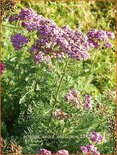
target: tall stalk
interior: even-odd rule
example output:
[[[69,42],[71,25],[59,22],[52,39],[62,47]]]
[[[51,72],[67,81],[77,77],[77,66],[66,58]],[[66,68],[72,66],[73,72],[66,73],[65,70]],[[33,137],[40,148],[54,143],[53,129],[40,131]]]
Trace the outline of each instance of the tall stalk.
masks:
[[[52,118],[52,114],[56,104],[57,104],[58,100],[59,93],[62,82],[66,72],[69,60],[69,57],[66,61],[66,62],[63,68],[63,72],[59,80],[59,82],[56,93],[54,101],[53,108],[52,108],[50,117],[48,126],[50,126],[50,123]]]
[[[95,61],[96,63],[99,57],[98,53],[99,55],[98,51],[100,52],[100,51],[102,47],[102,45],[98,50],[99,51],[96,50],[95,49],[94,57],[92,61],[92,63],[90,69],[90,73],[86,76],[86,80],[85,80],[83,89],[85,90],[86,86],[88,85],[89,79],[95,70],[94,63],[95,65]]]
[[[69,60],[68,58],[63,68],[63,73],[61,77],[60,76],[59,84],[57,88],[57,90],[55,100],[55,105],[58,99],[59,92],[60,88],[61,85],[66,72],[67,67]]]

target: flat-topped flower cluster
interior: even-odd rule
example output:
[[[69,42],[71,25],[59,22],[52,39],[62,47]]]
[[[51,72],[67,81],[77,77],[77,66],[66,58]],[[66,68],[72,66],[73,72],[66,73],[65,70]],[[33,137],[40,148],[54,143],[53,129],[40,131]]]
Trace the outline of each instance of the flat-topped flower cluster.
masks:
[[[100,31],[96,30],[92,30],[86,34],[83,33],[79,30],[75,31],[71,29],[67,26],[60,27],[52,20],[45,18],[41,15],[38,15],[34,10],[29,8],[24,8],[19,14],[12,16],[10,16],[9,21],[11,22],[18,21],[18,19],[21,23],[21,26],[26,29],[30,32],[35,31],[37,31],[37,36],[38,38],[34,43],[30,49],[30,52],[33,53],[34,58],[35,62],[39,62],[48,61],[52,59],[50,58],[63,58],[67,55],[71,58],[75,59],[76,60],[87,60],[90,56],[88,50],[89,52],[90,47],[98,48],[99,41],[105,40],[107,41],[108,36],[112,39],[114,38],[114,34],[111,32],[107,32],[102,30]],[[28,39],[26,39],[24,35],[18,34],[16,34],[11,37],[11,41],[16,51],[22,48],[23,44],[24,44],[28,43]],[[112,47],[110,42],[106,42],[106,47],[108,48]]]
[[[66,26],[60,27],[53,21],[42,16],[37,14],[34,10],[26,8],[26,9],[21,10],[21,11],[18,15],[9,17],[9,21],[11,22],[15,21],[20,20],[21,22],[22,27],[26,28],[29,32],[31,31],[35,31],[35,29],[38,33],[38,38],[32,46],[30,50],[30,52],[33,52],[34,56],[34,60],[37,62],[41,62],[45,60],[47,55],[48,55],[51,57],[63,57],[67,54],[70,55],[68,56],[77,60],[86,59],[90,58],[89,57],[89,53],[88,52],[89,48],[88,43],[88,39],[86,35],[79,31],[74,31]],[[15,38],[14,40],[12,39],[16,37],[16,34],[14,37],[13,35],[11,40],[16,50],[21,49],[21,46],[20,46],[14,42]],[[25,41],[21,43],[26,43]],[[18,37],[21,39],[21,36]]]

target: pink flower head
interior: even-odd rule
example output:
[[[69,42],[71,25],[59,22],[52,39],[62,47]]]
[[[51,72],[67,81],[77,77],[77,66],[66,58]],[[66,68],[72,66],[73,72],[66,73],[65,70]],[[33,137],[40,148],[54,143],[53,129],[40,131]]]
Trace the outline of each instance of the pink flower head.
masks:
[[[82,152],[82,153],[86,154],[90,153],[88,154],[96,154],[96,155],[100,154],[100,153],[94,145],[90,144],[86,146],[81,146],[80,148]]]
[[[39,154],[44,155],[51,155],[51,151],[46,150],[46,149],[43,148],[39,150]]]
[[[78,91],[73,89],[74,90],[69,90],[67,94],[65,95],[65,99],[68,103],[72,103],[76,106],[75,107],[79,109],[81,102],[80,101],[79,92]]]
[[[88,110],[86,109],[92,110],[92,106],[91,97],[90,95],[85,95],[85,98],[84,109]]]
[[[105,46],[107,47],[105,48],[112,48],[112,44],[109,42],[107,42]]]
[[[100,153],[94,145],[90,144],[87,146],[87,148],[89,153],[97,154],[101,154]]]
[[[91,141],[96,143],[99,144],[106,141],[104,136],[101,135],[101,134],[94,131],[91,132],[91,134],[90,132],[88,136]]]
[[[44,54],[42,52],[38,52],[40,53],[34,55],[34,60],[35,62],[39,62],[40,63],[44,61]]]
[[[86,146],[81,146],[80,148],[82,152],[86,154],[87,152],[88,154],[88,150]]]
[[[115,34],[113,32],[109,31],[107,32],[107,36],[111,38],[112,39],[116,38],[115,37]]]
[[[69,154],[68,150],[59,150],[59,152],[58,150],[56,154],[61,155],[69,155]]]

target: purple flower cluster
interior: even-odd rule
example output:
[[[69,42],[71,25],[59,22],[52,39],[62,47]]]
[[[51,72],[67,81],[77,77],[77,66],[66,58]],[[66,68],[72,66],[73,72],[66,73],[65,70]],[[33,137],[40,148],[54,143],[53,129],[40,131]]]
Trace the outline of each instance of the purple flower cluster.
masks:
[[[43,62],[44,60],[44,53],[40,52],[39,53],[34,55],[34,61],[37,62]]]
[[[82,101],[80,97],[79,92],[77,90],[71,89],[73,90],[69,90],[67,94],[66,93],[65,98],[66,102],[71,103],[74,105],[75,105],[75,107],[79,109],[82,103]],[[85,95],[84,108],[86,110],[92,110],[92,106],[91,97],[90,95]]]
[[[79,92],[78,91],[73,89],[74,90],[69,90],[67,94],[65,96],[65,100],[69,103],[73,103],[71,104],[75,105],[75,107],[79,109],[80,107],[80,103],[81,105],[80,101]]]
[[[38,33],[38,38],[32,46],[30,50],[30,52],[32,52],[34,56],[34,60],[37,62],[42,62],[46,60],[46,56],[49,56],[49,59],[54,58],[63,58],[67,55],[71,58],[72,58],[79,61],[80,60],[86,60],[91,57],[90,56],[88,52],[90,48],[90,47],[97,48],[99,47],[100,43],[100,42],[104,41],[104,44],[106,48],[111,48],[112,46],[110,42],[108,41],[110,37],[110,39],[114,39],[114,33],[110,32],[107,32],[103,30],[92,30],[87,33],[87,35],[83,34],[80,30],[74,31],[66,26],[60,27],[53,21],[49,19],[45,18],[41,15],[38,15],[33,9],[29,8],[26,8],[21,10],[21,12],[17,15],[11,16],[9,19],[10,22],[17,21],[17,20],[21,21],[21,25],[29,31],[35,31],[35,29]]]
[[[111,41],[110,43],[109,39],[114,39],[115,37],[114,33],[109,31],[101,30],[97,30],[93,29],[95,30],[90,30],[87,34],[88,38],[89,46],[93,48],[98,48],[103,42],[103,46],[107,48],[111,48],[112,46]]]
[[[34,31],[34,30],[38,31],[38,35],[39,39],[37,39],[30,50],[34,55],[34,60],[37,62],[41,62],[45,60],[47,58],[44,58],[48,55],[52,58],[64,58],[66,54],[67,55],[72,58],[78,60],[87,59],[90,57],[88,52],[89,48],[88,43],[88,37],[81,32],[79,31],[74,31],[69,28],[66,26],[62,27],[58,27],[55,22],[42,16],[37,14],[34,10],[28,8],[21,10],[21,12],[16,16],[11,16],[9,19],[10,22],[14,21],[19,19],[21,21],[21,25],[29,31]]]
[[[21,10],[21,12],[19,14],[19,20],[23,21],[21,23],[22,27],[24,27],[29,31],[39,30],[38,29],[38,27],[40,27],[41,22],[40,22],[43,18],[43,16],[37,14],[34,10],[28,8]]]
[[[88,110],[92,110],[92,106],[91,97],[90,95],[85,95],[85,98],[84,109]]]
[[[95,142],[95,144],[100,144],[101,142],[105,142],[105,140],[106,142],[105,137],[104,138],[101,134],[94,131],[91,132],[91,134],[90,132],[88,136],[91,142]],[[93,144],[90,144],[86,146],[82,146],[80,147],[81,151],[85,154],[90,153],[96,154],[100,154],[100,153],[97,149]]]
[[[82,59],[86,60],[90,57],[88,52],[89,48],[88,43],[88,39],[86,35],[85,35],[80,31],[74,31],[69,28],[70,27],[65,26],[63,27],[62,28],[63,33],[61,39],[60,37],[58,41],[60,48],[60,50],[64,52],[64,53],[68,52],[66,53],[72,58],[78,60],[82,60]]]
[[[1,75],[4,71],[5,69],[5,65],[1,60],[0,65],[0,73]]]
[[[18,33],[16,34],[11,37],[11,41],[13,45],[15,50],[18,50],[22,48],[24,44],[28,43],[28,41],[27,37],[24,37],[26,36],[19,34],[21,33]]]
[[[41,19],[40,27],[38,27],[38,30],[40,39],[36,41],[34,45],[32,46],[31,51],[35,52],[34,53],[38,51],[42,51],[45,55],[50,55],[52,59],[53,58],[64,58],[66,54],[70,57],[77,60],[88,59],[89,57],[88,49],[87,38],[83,33],[76,31],[78,32],[75,32],[67,27],[66,26],[61,28],[60,28],[52,21],[47,19],[43,19],[42,21]]]
[[[32,18],[37,16],[37,14],[33,9],[29,8],[25,8],[24,10],[23,8],[19,14],[19,19],[22,20],[28,20],[32,19]]]
[[[105,142],[105,136],[104,138],[101,134],[94,131],[92,131],[88,136],[91,141],[96,143],[99,144],[103,142]]]
[[[39,152],[39,154],[44,155],[51,155],[52,154],[51,151],[47,151],[49,150],[42,148],[44,149],[40,149]],[[68,150],[60,150],[55,153],[58,155],[69,155],[69,154]]]
[[[86,154],[90,153],[88,154],[98,154],[96,155],[100,154],[100,153],[94,145],[90,144],[86,146],[81,146],[80,148],[82,152],[82,153]]]

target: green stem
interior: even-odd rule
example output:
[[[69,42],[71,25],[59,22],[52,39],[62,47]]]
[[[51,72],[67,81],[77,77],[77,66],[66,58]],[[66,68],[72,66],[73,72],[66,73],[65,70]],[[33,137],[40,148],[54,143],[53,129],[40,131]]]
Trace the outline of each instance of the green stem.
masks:
[[[56,94],[55,101],[55,105],[56,103],[57,102],[59,93],[60,87],[62,83],[64,76],[66,72],[66,69],[68,64],[69,58],[66,62],[64,67],[63,68],[63,73],[60,79],[59,83]]]
[[[97,54],[97,49],[94,54],[94,56],[90,69],[90,73],[86,76],[86,80],[85,80],[83,89],[85,90],[85,89],[89,82],[89,79],[92,75],[94,71],[95,67],[94,66],[95,62],[97,62],[97,60],[99,57],[98,52]],[[100,50],[99,48],[98,51]]]
[[[55,98],[52,110],[51,111],[50,119],[49,120],[49,125],[50,127],[50,123],[52,118],[52,114],[56,104],[58,101],[58,97],[61,85],[66,72],[67,67],[69,60],[68,58],[63,68],[63,72],[61,77],[60,78],[59,83],[57,89]]]

